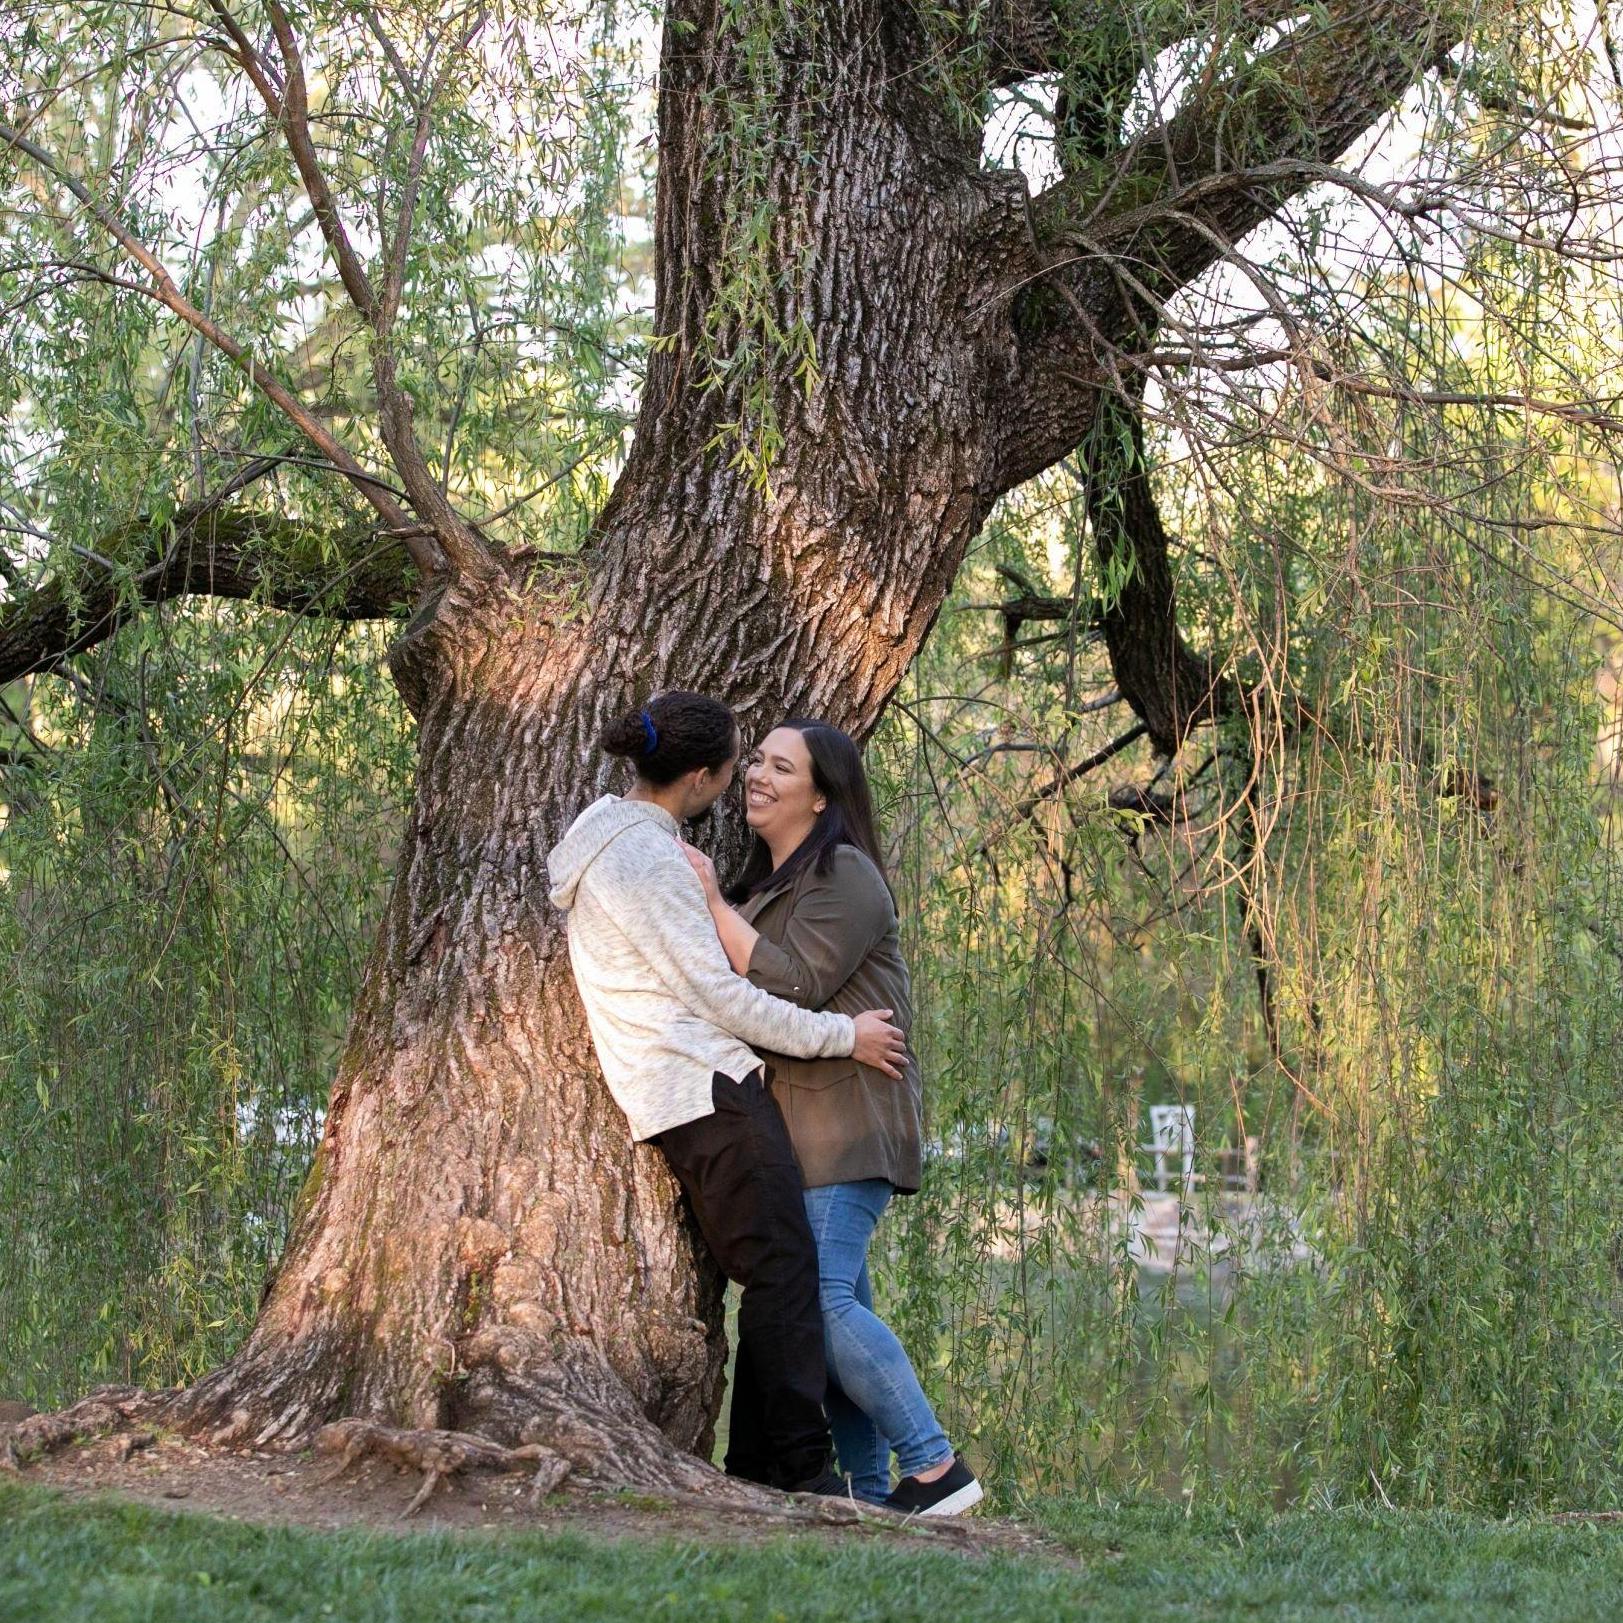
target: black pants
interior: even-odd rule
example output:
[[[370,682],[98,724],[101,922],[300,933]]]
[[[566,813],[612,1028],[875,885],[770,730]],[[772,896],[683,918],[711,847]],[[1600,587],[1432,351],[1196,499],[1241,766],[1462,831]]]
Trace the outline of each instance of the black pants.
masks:
[[[655,1139],[687,1195],[704,1238],[727,1276],[742,1286],[738,1320],[740,1380],[736,1380],[728,1463],[729,1472],[784,1488],[813,1479],[829,1465],[831,1442],[823,1401],[827,1382],[815,1243],[804,1210],[802,1181],[780,1110],[757,1072],[739,1083],[719,1073],[713,1078],[714,1113],[659,1134]]]

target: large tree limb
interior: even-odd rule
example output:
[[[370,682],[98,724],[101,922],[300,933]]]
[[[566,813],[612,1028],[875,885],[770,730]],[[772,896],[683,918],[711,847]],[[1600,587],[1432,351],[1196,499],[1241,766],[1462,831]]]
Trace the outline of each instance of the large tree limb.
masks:
[[[1237,71],[1198,82],[1175,114],[1118,151],[1081,164],[1031,201],[1024,244],[1001,244],[1023,362],[997,402],[998,419],[1007,424],[998,482],[1012,486],[1069,454],[1088,432],[1100,388],[1117,387],[1112,355],[1124,347],[1138,350],[1172,294],[1232,252],[1247,232],[1315,183],[1357,183],[1331,165],[1452,46],[1462,30],[1452,14],[1413,0],[1337,0],[1298,22],[1287,39]],[[1375,207],[1402,208],[1396,196],[1366,186],[1359,190]]]
[[[1245,71],[1196,88],[1170,121],[1147,132],[1125,153],[1121,170],[1102,185],[1097,174],[1071,174],[1044,192],[1032,204],[1041,239],[1099,249],[1133,260],[1141,279],[1164,295],[1189,282],[1282,204],[1321,176],[1316,166],[1332,163],[1454,45],[1462,30],[1444,9],[1414,0],[1338,0],[1297,25],[1285,41],[1257,58]]]
[[[158,530],[139,519],[99,539],[90,560],[71,584],[55,577],[26,595],[0,605],[0,684],[52,667],[112,635],[133,609],[189,594],[255,601],[278,609],[345,620],[384,618],[414,593],[414,576],[403,543],[360,528],[344,536],[338,554],[350,561],[336,569],[294,571],[276,562],[317,548],[308,529],[287,520],[245,512],[223,512],[213,506],[179,512],[168,526]],[[127,562],[134,553],[141,560],[132,568]]]
[[[1236,695],[1210,657],[1192,651],[1180,632],[1170,557],[1171,543],[1151,487],[1140,406],[1136,399],[1110,394],[1100,400],[1086,465],[1074,471],[1083,488],[1094,550],[1102,576],[1118,573],[1122,583],[1112,599],[1084,604],[1068,597],[1043,596],[1016,570],[999,569],[1018,589],[1016,595],[993,606],[1004,619],[1003,670],[1007,674],[1019,631],[1026,621],[1076,621],[1104,638],[1119,695],[1135,711],[1158,754],[1175,755],[1193,728],[1228,711]]]
[[[1098,42],[1103,36],[1115,35],[1116,55],[1129,54],[1138,67],[1148,67],[1165,48],[1215,29],[1242,25],[1252,29],[1287,18],[1303,9],[1299,0],[1238,0],[1197,8],[1143,8],[1124,6],[1117,0],[968,0],[958,8],[966,28],[972,24],[975,36],[984,42],[991,87],[1006,87],[1037,76],[1059,75],[1064,94],[1076,95],[1079,80],[1092,80],[1101,64],[1092,57],[1080,62],[1079,41]]]

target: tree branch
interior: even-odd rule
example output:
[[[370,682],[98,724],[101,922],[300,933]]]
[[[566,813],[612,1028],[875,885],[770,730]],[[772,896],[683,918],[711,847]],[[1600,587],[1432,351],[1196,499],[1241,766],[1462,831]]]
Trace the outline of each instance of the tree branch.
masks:
[[[156,254],[141,241],[114,212],[99,201],[85,184],[64,170],[47,152],[12,127],[0,122],[0,141],[28,157],[48,176],[69,193],[151,278],[150,285],[115,277],[92,266],[79,269],[111,285],[148,296],[171,310],[228,358],[346,478],[352,482],[390,528],[405,536],[414,561],[427,573],[439,564],[434,549],[377,479],[373,478],[289,388],[257,361],[247,349],[184,296]]]
[[[403,543],[360,528],[342,537],[342,555],[353,560],[324,579],[298,578],[276,567],[275,559],[315,545],[307,527],[286,520],[247,512],[223,512],[211,502],[202,508],[183,509],[163,528],[138,518],[99,539],[93,555],[99,559],[69,583],[54,577],[25,596],[0,604],[0,684],[52,667],[111,636],[135,608],[190,594],[253,601],[282,610],[344,620],[384,618],[412,595],[415,583]],[[114,561],[138,553],[138,567]]]
[[[1081,162],[1031,202],[1023,242],[996,245],[1008,267],[1002,283],[1019,337],[1021,364],[1003,383],[991,408],[1005,427],[999,461],[999,487],[1008,488],[1068,455],[1088,432],[1100,393],[1122,386],[1112,354],[1122,348],[1139,350],[1174,293],[1234,250],[1243,235],[1305,189],[1327,180],[1350,185],[1373,206],[1406,211],[1417,206],[1331,166],[1456,40],[1460,28],[1420,0],[1328,0],[1327,6],[1301,16],[1286,39],[1236,72],[1199,79],[1177,112],[1124,147]]]
[[[1103,0],[1085,4],[1075,0],[969,0],[960,10],[965,24],[973,22],[975,35],[985,43],[991,88],[1004,88],[1041,75],[1059,75],[1063,94],[1074,98],[1099,65],[1091,60],[1079,72],[1077,42],[1085,38],[1096,41],[1108,33],[1116,35],[1119,49],[1144,67],[1168,47],[1210,29],[1213,19],[1194,9],[1129,7]],[[1300,0],[1247,0],[1224,8],[1224,21],[1256,28],[1288,18],[1303,9]]]
[[[1139,276],[1161,297],[1188,283],[1245,234],[1318,177],[1314,166],[1332,163],[1427,70],[1433,68],[1460,36],[1460,27],[1430,4],[1409,0],[1335,0],[1239,73],[1195,88],[1178,113],[1137,140],[1103,186],[1097,172],[1067,176],[1033,200],[1033,216],[1041,241],[1075,244],[1079,227],[1089,250],[1104,249],[1135,264]],[[1255,172],[1260,165],[1272,166],[1263,179]]]
[[[1001,603],[972,606],[995,609],[1004,620],[1003,675],[1009,674],[1016,637],[1026,621],[1078,621],[1105,640],[1118,693],[1140,718],[1158,754],[1173,756],[1194,727],[1228,712],[1235,699],[1232,687],[1207,657],[1191,651],[1180,632],[1170,558],[1171,540],[1162,522],[1151,485],[1138,400],[1111,394],[1099,402],[1087,467],[1072,470],[1083,487],[1095,554],[1102,575],[1119,574],[1122,583],[1112,600],[1087,602],[1041,594],[1019,571],[999,566],[1018,594]]]
[[[380,430],[416,512],[433,527],[453,565],[462,573],[483,577],[496,572],[491,547],[454,509],[441,482],[432,473],[415,436],[411,397],[398,381],[391,335],[404,289],[410,241],[435,105],[458,60],[485,24],[486,12],[481,5],[457,37],[442,66],[417,108],[405,179],[391,240],[386,244],[383,292],[368,317],[374,330],[373,375],[378,390]]]
[[[266,8],[285,70],[281,85],[221,0],[210,0],[210,6],[234,42],[233,54],[259,92],[273,118],[281,125],[296,167],[345,288],[353,304],[366,320],[371,321],[378,305],[369,278],[348,237],[339,209],[320,165],[309,125],[308,92],[300,48],[286,13],[279,0],[266,0]]]
[[[1086,629],[1085,636],[1097,635],[1099,605],[1095,603],[1085,607],[1074,599],[1039,593],[1027,577],[1011,566],[999,564],[996,571],[1015,587],[1018,595],[997,604],[969,605],[965,607],[994,609],[1003,620],[1004,636],[1001,646],[995,651],[999,661],[999,674],[1005,678],[1011,676],[1015,649],[1022,645],[1018,640],[1021,629],[1027,621],[1070,624],[1079,620]],[[1062,631],[1054,636],[1065,636],[1068,632]]]
[[[1157,752],[1174,755],[1194,726],[1225,713],[1234,700],[1231,688],[1209,658],[1190,651],[1177,624],[1176,597],[1169,557],[1170,541],[1154,499],[1145,452],[1142,417],[1137,401],[1111,395],[1101,400],[1090,467],[1081,471],[1094,548],[1102,572],[1110,572],[1112,562],[1123,583],[1098,618],[1120,693],[1146,725]]]
[[[272,117],[283,130],[301,180],[350,301],[372,331],[372,371],[379,398],[379,429],[415,511],[433,533],[450,564],[461,574],[487,579],[499,569],[490,547],[458,513],[436,481],[415,438],[411,398],[398,379],[390,336],[403,291],[410,238],[435,101],[443,90],[457,57],[482,27],[486,14],[481,6],[454,45],[446,63],[415,110],[413,140],[395,231],[386,243],[383,293],[377,293],[349,238],[338,204],[321,166],[311,130],[306,74],[298,40],[282,0],[265,0],[283,66],[282,86],[219,0],[209,0],[234,42],[230,55],[244,67]],[[399,73],[398,52],[389,57]]]
[[[1061,793],[1065,788],[1104,765],[1145,736],[1148,728],[1141,722],[1106,743],[1082,759],[1062,768],[1042,787],[1012,806],[1009,817],[1002,827],[987,836],[972,854],[977,857],[987,855],[1008,831],[1020,822],[1030,821],[1041,808]]]
[[[397,314],[406,276],[407,256],[432,122],[432,111],[456,64],[456,55],[466,50],[484,26],[487,13],[481,6],[460,34],[426,95],[417,102],[417,116],[395,228],[388,250],[383,294],[373,321],[381,338],[388,333]]]

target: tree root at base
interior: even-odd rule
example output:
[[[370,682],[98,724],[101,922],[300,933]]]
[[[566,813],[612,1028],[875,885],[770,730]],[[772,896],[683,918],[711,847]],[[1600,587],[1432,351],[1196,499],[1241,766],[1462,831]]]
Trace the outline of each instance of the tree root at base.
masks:
[[[72,1406],[55,1413],[37,1414],[0,1428],[0,1470],[16,1475],[30,1461],[53,1454],[78,1443],[151,1418],[162,1409],[169,1395],[126,1386],[104,1386]],[[124,1458],[154,1440],[149,1432],[138,1432],[125,1438]]]
[[[623,1416],[599,1430],[572,1413],[573,1427],[561,1425],[558,1410],[534,1415],[532,1429],[556,1429],[555,1441],[569,1443],[571,1455],[533,1439],[510,1446],[470,1431],[395,1427],[357,1417],[328,1423],[300,1442],[273,1445],[277,1453],[307,1446],[334,1460],[318,1481],[330,1485],[368,1457],[423,1474],[401,1517],[416,1516],[446,1478],[475,1473],[524,1473],[530,1478],[526,1496],[532,1508],[568,1482],[584,1491],[644,1494],[674,1506],[733,1513],[801,1526],[842,1526],[865,1532],[907,1530],[950,1543],[979,1542],[971,1525],[954,1521],[925,1521],[847,1498],[792,1495],[725,1476],[695,1456],[683,1454],[647,1428],[677,1468],[663,1479],[653,1457],[628,1458],[619,1452],[629,1439]],[[115,1464],[156,1442],[155,1428],[180,1417],[180,1432],[192,1431],[181,1393],[108,1385],[58,1413],[35,1415],[0,1427],[0,1470],[16,1475],[28,1465],[78,1444],[116,1433]],[[209,1451],[238,1452],[228,1445],[204,1443]]]
[[[572,1471],[571,1461],[538,1442],[510,1448],[471,1433],[442,1430],[395,1428],[360,1419],[346,1419],[326,1425],[314,1437],[316,1451],[341,1455],[322,1483],[334,1481],[365,1456],[379,1456],[405,1468],[423,1471],[424,1477],[418,1491],[402,1513],[402,1518],[413,1516],[425,1504],[440,1481],[453,1474],[473,1470],[506,1471],[534,1469],[529,1494],[532,1506],[559,1487]]]
[[[583,1488],[654,1492],[744,1511],[771,1511],[783,1496],[727,1478],[705,1462],[674,1447],[641,1417],[616,1412],[610,1392],[595,1394],[603,1406],[535,1390],[523,1440],[510,1445],[471,1431],[397,1427],[358,1417],[342,1418],[300,1435],[279,1434],[273,1442],[255,1436],[248,1445],[288,1454],[306,1446],[336,1459],[321,1481],[334,1482],[364,1458],[375,1457],[423,1474],[423,1481],[402,1515],[415,1516],[443,1480],[466,1472],[527,1473],[532,1507],[572,1478]],[[158,1439],[154,1426],[191,1438],[210,1452],[236,1453],[243,1447],[241,1420],[223,1438],[211,1412],[193,1409],[195,1389],[159,1391],[108,1385],[63,1410],[0,1425],[0,1471],[16,1475],[29,1465],[82,1443],[116,1433],[111,1463],[121,1464]]]
[[[848,1498],[789,1494],[726,1476],[696,1456],[677,1452],[682,1468],[657,1485],[651,1482],[650,1460],[622,1461],[600,1432],[588,1438],[559,1429],[553,1441],[570,1443],[573,1457],[533,1439],[510,1446],[470,1431],[397,1427],[356,1417],[331,1422],[298,1441],[273,1444],[268,1454],[285,1456],[309,1449],[330,1461],[311,1485],[318,1488],[333,1483],[366,1459],[378,1459],[422,1476],[400,1518],[416,1516],[446,1479],[478,1473],[529,1479],[520,1490],[532,1510],[560,1487],[593,1499],[626,1497],[630,1504],[703,1512],[791,1529],[842,1529],[857,1535],[899,1535],[967,1551],[1055,1554],[1043,1537],[997,1523],[913,1517]],[[0,1427],[0,1469],[15,1474],[73,1446],[106,1438],[107,1444],[86,1457],[87,1465],[122,1464],[170,1430],[177,1408],[181,1422],[171,1435],[190,1435],[202,1455],[241,1459],[243,1448],[210,1441],[204,1428],[189,1429],[181,1393],[106,1386],[57,1414],[34,1415]],[[266,1449],[248,1451],[263,1460]]]

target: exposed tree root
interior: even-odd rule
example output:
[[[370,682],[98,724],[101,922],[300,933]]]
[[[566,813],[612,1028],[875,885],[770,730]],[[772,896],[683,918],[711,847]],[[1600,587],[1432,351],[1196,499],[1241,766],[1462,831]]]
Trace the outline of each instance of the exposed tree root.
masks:
[[[724,1478],[708,1463],[672,1443],[643,1413],[621,1380],[588,1343],[561,1349],[511,1327],[491,1326],[469,1337],[463,1348],[468,1375],[457,1403],[457,1420],[486,1437],[509,1438],[519,1446],[540,1444],[568,1461],[572,1477],[586,1487],[731,1494],[742,1485]]]
[[[285,1449],[306,1446],[325,1421],[344,1415],[338,1398],[348,1363],[341,1351],[313,1335],[305,1344],[257,1349],[251,1342],[232,1359],[187,1388],[170,1394],[163,1416],[166,1428],[213,1446]]]
[[[168,1397],[132,1387],[106,1385],[79,1402],[57,1413],[33,1415],[16,1423],[0,1427],[0,1470],[16,1473],[31,1460],[56,1452],[80,1442],[150,1418],[161,1410]],[[152,1434],[143,1432],[121,1437],[122,1459],[154,1440]]]
[[[334,1481],[365,1455],[379,1455],[401,1466],[424,1472],[423,1482],[401,1516],[410,1517],[422,1507],[440,1481],[453,1474],[473,1470],[505,1471],[534,1468],[529,1498],[535,1504],[562,1484],[571,1471],[571,1462],[543,1445],[534,1443],[509,1448],[470,1433],[440,1430],[413,1430],[389,1427],[354,1418],[324,1426],[314,1440],[318,1452],[337,1453],[342,1457],[322,1481]]]
[[[333,1461],[321,1481],[331,1484],[366,1458],[377,1458],[422,1475],[403,1516],[415,1516],[447,1478],[479,1473],[527,1475],[532,1507],[566,1483],[584,1490],[645,1493],[676,1506],[736,1513],[784,1523],[896,1530],[907,1518],[848,1499],[790,1495],[725,1476],[705,1460],[676,1446],[647,1418],[613,1370],[587,1346],[562,1351],[520,1331],[505,1328],[480,1331],[465,1343],[465,1376],[454,1407],[455,1428],[397,1426],[359,1415],[322,1422],[320,1385],[303,1359],[278,1368],[227,1366],[190,1390],[149,1392],[129,1387],[106,1387],[58,1414],[34,1415],[0,1429],[0,1465],[14,1472],[36,1459],[106,1433],[117,1433],[104,1463],[121,1464],[157,1439],[153,1426],[190,1439],[207,1450],[291,1452],[308,1446]],[[957,1525],[918,1523],[918,1531],[953,1543],[975,1536]]]
[[[406,1426],[364,1398],[347,1410],[342,1397],[353,1358],[313,1337],[292,1347],[251,1347],[188,1390],[169,1394],[162,1416],[166,1428],[211,1446],[285,1450],[308,1446],[384,1454],[439,1479],[458,1470],[511,1468],[514,1462],[559,1460],[558,1476],[594,1488],[713,1493],[728,1479],[660,1431],[598,1349],[585,1339],[562,1345],[509,1325],[492,1325],[475,1332],[457,1346],[458,1380],[436,1412],[409,1416]]]
[[[332,1421],[297,1441],[282,1439],[265,1449],[218,1443],[185,1403],[188,1393],[105,1387],[65,1411],[0,1425],[0,1465],[16,1473],[76,1444],[106,1439],[79,1455],[92,1481],[105,1481],[104,1467],[123,1465],[166,1432],[191,1436],[189,1459],[263,1461],[308,1447],[329,1462],[310,1485],[315,1494],[369,1459],[422,1474],[400,1517],[417,1516],[446,1479],[482,1475],[508,1479],[501,1499],[511,1504],[516,1490],[535,1512],[549,1495],[564,1487],[600,1504],[605,1489],[635,1510],[686,1512],[793,1531],[837,1528],[862,1536],[904,1535],[967,1552],[1055,1553],[1040,1536],[1002,1523],[910,1517],[848,1498],[791,1495],[726,1477],[701,1459],[675,1448],[642,1416],[621,1413],[607,1385],[594,1405],[581,1384],[582,1370],[546,1365],[553,1388],[522,1362],[502,1373],[502,1402],[530,1404],[526,1440],[508,1444],[469,1430],[398,1427],[358,1417]],[[518,1349],[511,1343],[504,1349],[510,1362]]]
[[[471,1472],[526,1472],[530,1478],[529,1498],[534,1505],[573,1477],[584,1487],[651,1490],[679,1502],[778,1514],[783,1496],[728,1478],[703,1461],[674,1448],[641,1416],[586,1411],[577,1392],[572,1401],[544,1394],[525,1423],[526,1441],[510,1446],[469,1431],[399,1428],[352,1416],[320,1427],[312,1437],[284,1438],[268,1445],[282,1452],[311,1444],[318,1453],[339,1456],[322,1481],[333,1482],[365,1457],[377,1457],[423,1474],[423,1482],[402,1515],[415,1515],[445,1478]],[[152,1421],[214,1449],[241,1446],[240,1436],[225,1438],[190,1406],[191,1392],[153,1392],[131,1387],[105,1387],[67,1409],[0,1425],[0,1468],[15,1475],[31,1463],[80,1443],[114,1432],[104,1463],[122,1463],[157,1440],[157,1433],[141,1424]],[[539,1439],[543,1434],[565,1442],[569,1453]]]
[[[35,1416],[0,1430],[0,1461],[15,1471],[25,1460],[105,1432],[123,1429],[119,1462],[152,1440],[152,1434],[130,1435],[136,1424],[153,1424],[210,1449],[290,1452],[309,1447],[335,1458],[327,1480],[341,1476],[364,1457],[380,1457],[423,1475],[406,1515],[416,1514],[446,1477],[475,1472],[527,1472],[534,1503],[570,1479],[582,1488],[683,1494],[740,1510],[763,1510],[783,1501],[776,1493],[725,1477],[706,1461],[675,1444],[646,1416],[620,1377],[588,1342],[560,1347],[510,1327],[490,1327],[468,1338],[462,1349],[462,1376],[437,1425],[399,1426],[364,1412],[345,1415],[336,1396],[346,1365],[315,1343],[275,1353],[253,1349],[185,1390],[148,1393],[135,1388],[106,1388],[60,1414]]]

